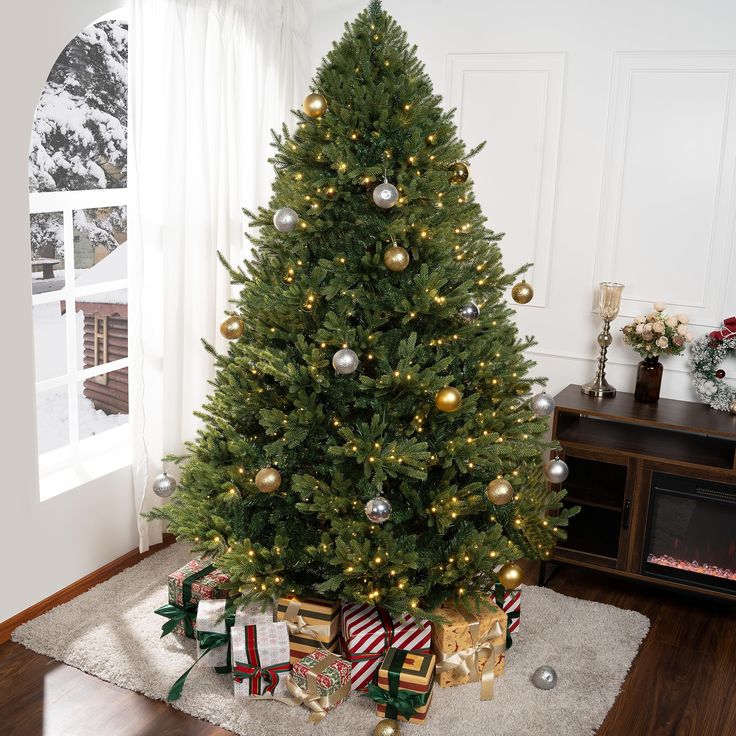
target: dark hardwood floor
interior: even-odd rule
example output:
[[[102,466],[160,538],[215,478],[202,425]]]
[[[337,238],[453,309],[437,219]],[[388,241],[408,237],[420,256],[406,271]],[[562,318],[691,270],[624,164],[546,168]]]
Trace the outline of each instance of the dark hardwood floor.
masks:
[[[565,594],[641,611],[651,619],[651,628],[619,696],[597,736],[736,736],[736,608],[727,604],[675,594],[585,570],[562,567],[549,579],[548,587]],[[0,736],[227,736],[229,732],[178,712],[171,707],[109,684],[9,642],[0,647]]]

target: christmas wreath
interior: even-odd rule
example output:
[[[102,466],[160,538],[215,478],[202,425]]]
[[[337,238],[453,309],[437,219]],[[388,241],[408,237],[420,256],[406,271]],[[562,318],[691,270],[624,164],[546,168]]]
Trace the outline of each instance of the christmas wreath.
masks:
[[[726,375],[724,370],[718,367],[728,355],[736,350],[736,317],[732,317],[725,320],[722,328],[695,340],[692,345],[689,360],[691,368],[693,385],[698,395],[713,408],[723,411],[732,411],[732,406],[736,400],[736,389],[728,384],[723,380]]]

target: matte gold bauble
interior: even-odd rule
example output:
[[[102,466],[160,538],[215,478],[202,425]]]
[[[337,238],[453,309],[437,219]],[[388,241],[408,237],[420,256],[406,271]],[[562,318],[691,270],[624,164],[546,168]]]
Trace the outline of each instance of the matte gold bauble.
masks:
[[[255,478],[255,483],[259,490],[264,493],[271,493],[275,491],[280,487],[282,478],[278,470],[272,467],[267,467],[258,471]]]
[[[312,118],[317,118],[323,116],[327,109],[327,99],[322,94],[316,93],[311,93],[305,97],[303,104],[303,109],[306,115]]]
[[[373,733],[374,736],[400,736],[400,725],[396,720],[388,719],[383,719],[375,726]]]
[[[517,565],[513,563],[508,563],[501,567],[497,574],[499,582],[508,590],[512,590],[520,586],[523,581],[523,573],[521,568]]]
[[[399,272],[405,270],[409,264],[410,258],[408,251],[401,246],[392,246],[384,252],[383,260],[387,269],[394,272]]]
[[[222,336],[229,340],[234,340],[240,338],[244,331],[244,323],[242,319],[234,315],[231,315],[220,324],[220,331]]]
[[[468,166],[463,162],[456,162],[450,167],[451,174],[450,181],[455,184],[461,184],[467,181],[469,174]]]
[[[531,284],[522,279],[523,280],[513,286],[511,294],[514,301],[520,304],[526,304],[531,301],[534,295],[534,291]]]
[[[503,505],[513,500],[514,492],[512,485],[506,480],[502,478],[496,478],[489,483],[486,489],[487,498],[495,505]]]
[[[444,387],[435,395],[435,404],[440,411],[450,413],[454,412],[460,408],[462,401],[462,395],[455,387]]]

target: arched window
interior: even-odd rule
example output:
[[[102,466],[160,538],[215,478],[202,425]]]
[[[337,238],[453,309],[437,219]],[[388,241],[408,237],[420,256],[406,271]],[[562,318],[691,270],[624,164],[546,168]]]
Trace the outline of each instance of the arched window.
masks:
[[[42,496],[50,496],[115,468],[112,457],[104,469],[94,470],[95,461],[107,453],[116,453],[120,464],[128,464],[128,426],[127,151],[128,95],[128,26],[122,11],[108,15],[82,30],[62,51],[48,76],[35,113],[29,150],[29,171],[32,295],[35,350],[38,443]]]

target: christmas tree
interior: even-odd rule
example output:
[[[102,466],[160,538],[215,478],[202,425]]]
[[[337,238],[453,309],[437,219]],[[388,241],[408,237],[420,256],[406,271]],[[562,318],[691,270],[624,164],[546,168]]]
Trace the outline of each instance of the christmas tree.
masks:
[[[468,152],[402,30],[374,0],[322,61],[294,131],[274,135],[276,173],[270,206],[248,214],[256,231],[253,257],[241,267],[226,266],[241,291],[221,329],[232,342],[225,356],[206,344],[218,367],[211,396],[199,414],[204,425],[182,459],[181,485],[173,501],[150,514],[168,521],[169,529],[228,572],[241,601],[309,594],[384,605],[389,611],[426,613],[450,597],[486,597],[497,579],[495,568],[523,557],[544,558],[563,534],[570,514],[561,504],[562,492],[548,492],[543,470],[547,421],[529,406],[532,387],[545,381],[530,374],[535,364],[524,356],[534,339],[519,337],[504,293],[522,273],[504,273],[498,243],[502,235],[489,230],[474,198],[466,162],[479,148]]]

